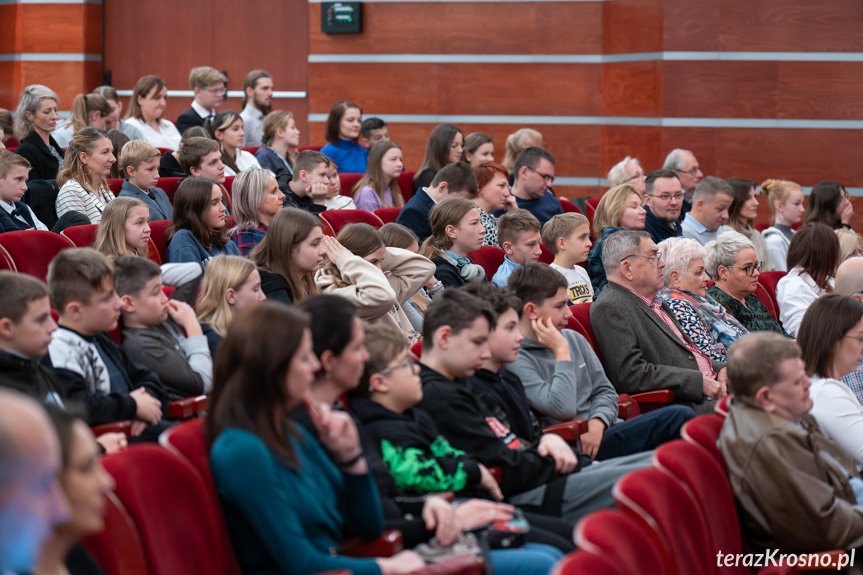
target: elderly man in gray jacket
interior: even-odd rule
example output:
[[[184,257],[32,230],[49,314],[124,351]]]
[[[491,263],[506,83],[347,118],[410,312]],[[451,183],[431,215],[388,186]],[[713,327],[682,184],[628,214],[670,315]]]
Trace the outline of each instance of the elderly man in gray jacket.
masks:
[[[656,245],[646,232],[624,231],[614,233],[606,239],[603,252],[603,263],[609,283],[591,307],[590,318],[605,371],[618,392],[631,394],[662,389],[673,389],[676,403],[692,407],[698,413],[713,413],[714,401],[726,396],[727,376],[724,364],[710,359],[703,355],[679,327],[672,312],[656,295],[664,287],[661,256]]]

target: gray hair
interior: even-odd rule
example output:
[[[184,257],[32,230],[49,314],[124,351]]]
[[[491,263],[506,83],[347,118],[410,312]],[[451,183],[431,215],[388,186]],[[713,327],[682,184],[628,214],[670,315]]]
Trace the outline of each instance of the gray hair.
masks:
[[[26,118],[26,112],[33,114],[37,113],[38,106],[43,99],[53,99],[59,106],[59,98],[55,92],[46,86],[38,84],[34,84],[26,87],[21,95],[15,114],[15,135],[19,140],[22,140],[31,134],[33,129],[32,122]]]
[[[719,194],[724,194],[734,198],[734,188],[725,180],[715,176],[705,176],[694,190],[692,201],[703,200],[713,200]]]
[[[686,155],[694,155],[691,151],[683,149],[677,148],[668,153],[663,165],[663,169],[674,170],[678,170],[682,169],[682,158]]]
[[[607,179],[609,187],[612,188],[627,182],[629,178],[626,171],[627,164],[632,163],[640,167],[640,163],[638,159],[627,156],[626,157],[610,169],[607,175]]]
[[[259,224],[259,212],[269,188],[268,184],[272,176],[269,170],[258,168],[252,168],[241,172],[236,176],[232,186],[232,192],[231,196],[236,224],[234,230],[249,227],[257,228]]]
[[[714,279],[718,279],[718,268],[721,266],[728,267],[733,266],[741,250],[745,248],[750,248],[755,249],[753,243],[745,236],[738,232],[731,231],[721,234],[717,239],[706,244],[705,248],[707,253],[705,261],[707,271]]]
[[[706,254],[705,248],[697,241],[693,239],[680,237],[673,237],[660,242],[658,246],[662,259],[665,264],[663,271],[664,282],[666,287],[670,287],[670,275],[673,270],[679,273],[685,273],[691,261],[698,258],[705,258]]]
[[[638,254],[641,243],[644,239],[651,239],[649,234],[643,231],[621,230],[610,235],[604,240],[602,248],[602,260],[603,266],[607,275],[618,271],[621,260],[628,256],[634,255]]]

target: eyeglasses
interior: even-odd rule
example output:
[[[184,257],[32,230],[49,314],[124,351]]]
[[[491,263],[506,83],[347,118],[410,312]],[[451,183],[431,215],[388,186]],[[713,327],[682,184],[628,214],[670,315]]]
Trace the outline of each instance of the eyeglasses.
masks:
[[[529,170],[534,172],[541,177],[547,182],[550,184],[554,184],[555,177],[543,173],[533,168],[528,167]]]
[[[859,336],[856,336],[846,335],[842,337],[845,337],[857,340],[860,345],[863,345],[863,337]]]
[[[223,88],[204,88],[204,92],[205,91],[212,93],[216,95],[222,95],[226,92],[226,88],[222,87]]]
[[[662,194],[658,195],[652,194],[646,194],[657,199],[663,202],[667,202],[671,200],[681,201],[684,197],[685,194],[681,192],[682,193],[677,193],[672,195],[670,194]]]
[[[382,375],[386,375],[390,373],[399,369],[407,367],[414,371],[416,364],[412,358],[409,357],[395,365],[388,367],[377,372],[378,374]]]
[[[621,258],[620,262],[622,262],[629,258],[634,257],[644,258],[650,260],[658,266],[662,258],[662,253],[657,253],[659,254],[647,256],[649,255],[631,254],[622,258]]]
[[[646,174],[643,172],[636,174],[624,180],[624,183],[630,182],[630,181],[638,179],[646,179]]]
[[[756,271],[760,273],[762,266],[762,261],[758,261],[753,264],[749,264],[742,266],[726,266],[730,269],[736,269],[734,268],[742,269],[746,276],[753,276]]]
[[[678,169],[674,170],[675,172],[694,176],[695,175],[701,170],[700,166],[694,166],[694,167],[688,170],[682,170]]]

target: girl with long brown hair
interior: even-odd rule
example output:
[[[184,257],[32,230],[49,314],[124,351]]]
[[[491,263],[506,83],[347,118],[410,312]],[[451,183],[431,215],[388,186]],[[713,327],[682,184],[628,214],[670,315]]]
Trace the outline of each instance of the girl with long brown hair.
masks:
[[[357,209],[372,211],[386,207],[400,207],[404,205],[397,181],[404,168],[401,147],[393,141],[380,141],[373,146],[369,153],[369,159],[367,173],[354,187],[352,191]]]

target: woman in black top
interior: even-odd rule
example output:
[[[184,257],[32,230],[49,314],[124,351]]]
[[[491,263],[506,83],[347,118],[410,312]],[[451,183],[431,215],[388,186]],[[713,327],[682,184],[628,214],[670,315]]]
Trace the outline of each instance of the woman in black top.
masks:
[[[28,180],[54,180],[63,165],[64,151],[50,134],[55,129],[59,116],[58,111],[59,99],[56,93],[46,86],[36,84],[27,87],[21,95],[16,112],[15,134],[21,143],[15,152],[26,158],[32,164]]]

